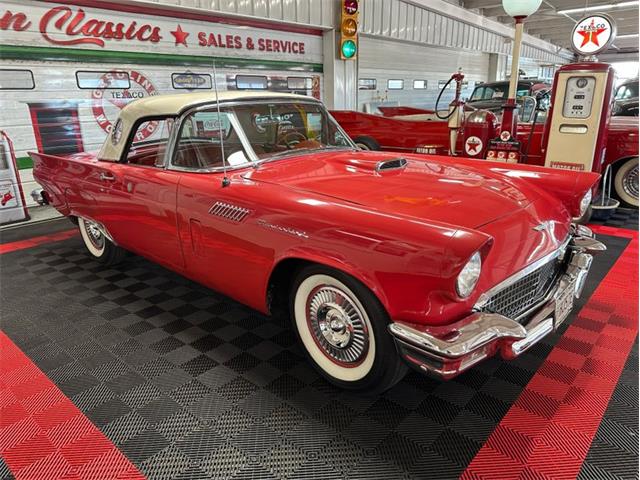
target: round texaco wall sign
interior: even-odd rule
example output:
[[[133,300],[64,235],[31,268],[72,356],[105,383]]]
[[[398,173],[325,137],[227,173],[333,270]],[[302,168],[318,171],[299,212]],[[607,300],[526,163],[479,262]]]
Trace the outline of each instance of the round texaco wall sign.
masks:
[[[588,56],[596,54],[606,49],[615,40],[616,27],[612,18],[605,14],[599,13],[582,18],[577,22],[572,32],[571,39],[573,49],[579,54],[584,56]]]
[[[92,104],[92,111],[97,124],[106,132],[110,134],[120,109],[135,99],[154,95],[158,93],[151,80],[139,72],[132,70],[130,71],[116,71],[108,72],[101,76],[98,82],[98,88],[91,92]],[[143,140],[156,131],[158,122],[152,121],[145,124],[138,130],[136,140]],[[128,84],[128,88],[117,88],[117,86]]]

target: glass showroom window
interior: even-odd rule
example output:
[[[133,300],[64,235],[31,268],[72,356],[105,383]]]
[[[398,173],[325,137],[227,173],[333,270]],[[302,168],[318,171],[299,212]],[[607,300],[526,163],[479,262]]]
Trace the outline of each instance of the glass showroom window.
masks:
[[[376,79],[375,79],[362,78],[358,80],[358,88],[361,90],[375,90],[377,85]]]
[[[266,76],[242,75],[237,75],[235,78],[236,84],[236,88],[242,90],[266,90],[268,87],[268,80]]]
[[[76,71],[76,80],[78,88],[83,89],[128,89],[131,87],[130,83],[129,74],[126,72],[112,71]]]
[[[30,70],[2,69],[0,72],[0,90],[31,90],[35,88],[35,84],[33,74]]]

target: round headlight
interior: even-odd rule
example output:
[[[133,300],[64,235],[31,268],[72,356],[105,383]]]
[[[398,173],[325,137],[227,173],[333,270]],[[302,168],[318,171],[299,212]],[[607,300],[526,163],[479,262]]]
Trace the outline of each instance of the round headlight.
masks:
[[[588,190],[581,200],[580,205],[580,212],[579,216],[582,216],[587,210],[591,203],[592,199],[592,194],[591,190]]]
[[[472,292],[476,285],[480,275],[482,263],[479,252],[475,252],[463,268],[458,276],[456,283],[456,288],[458,295],[462,298],[468,297]]]

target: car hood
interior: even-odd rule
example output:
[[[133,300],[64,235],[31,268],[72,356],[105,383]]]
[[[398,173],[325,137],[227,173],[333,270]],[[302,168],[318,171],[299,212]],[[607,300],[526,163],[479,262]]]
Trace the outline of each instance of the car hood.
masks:
[[[459,165],[450,157],[407,155],[401,156],[408,161],[405,167],[382,171],[377,168],[381,163],[400,158],[396,153],[348,151],[344,152],[326,152],[266,162],[244,176],[252,181],[271,183],[338,199],[374,209],[389,214],[423,219],[462,227],[475,229],[526,208],[540,196],[537,189],[520,181],[489,172],[485,169]]]

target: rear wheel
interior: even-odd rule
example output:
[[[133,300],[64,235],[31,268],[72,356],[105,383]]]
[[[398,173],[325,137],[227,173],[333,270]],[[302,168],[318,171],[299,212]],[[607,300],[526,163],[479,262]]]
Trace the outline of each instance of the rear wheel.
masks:
[[[396,351],[393,339],[387,330],[389,319],[384,308],[370,290],[353,278],[336,270],[314,265],[305,268],[299,272],[292,286],[290,307],[292,320],[300,342],[317,370],[330,382],[342,388],[372,392],[381,392],[391,387],[405,375],[407,368]]]
[[[627,207],[638,208],[639,204],[639,169],[638,158],[635,157],[622,162],[616,171],[614,179],[614,188],[616,196],[621,202],[622,206]]]
[[[106,265],[112,265],[121,261],[126,254],[126,251],[112,243],[104,234],[99,225],[91,220],[87,220],[82,218],[78,218],[78,226],[86,248],[93,258]]]
[[[353,139],[354,143],[362,150],[380,150],[380,146],[376,140],[371,137],[365,136],[360,136],[362,137],[357,137]]]

